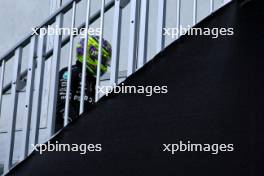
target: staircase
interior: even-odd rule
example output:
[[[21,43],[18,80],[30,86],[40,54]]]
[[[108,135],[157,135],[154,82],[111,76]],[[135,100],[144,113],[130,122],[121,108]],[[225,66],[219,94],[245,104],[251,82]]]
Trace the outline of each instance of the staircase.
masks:
[[[58,73],[61,67],[62,63],[70,68],[73,63],[74,45],[79,36],[71,34],[66,36],[62,35],[56,35],[54,39],[54,46],[48,50],[47,45],[47,35],[40,36],[30,34],[21,41],[0,58],[0,123],[4,130],[0,134],[5,137],[1,139],[0,168],[5,174],[20,162],[27,158],[32,152],[31,144],[45,143],[54,136],[57,88],[58,84]],[[101,77],[97,76],[97,86],[102,85],[111,85],[118,84],[123,81],[138,70],[180,36],[166,43],[162,28],[166,27],[166,13],[168,9],[164,0],[151,1],[145,0],[107,0],[109,1],[102,0],[101,7],[97,12],[91,14],[91,0],[70,0],[55,12],[46,20],[37,27],[42,28],[46,28],[50,25],[55,25],[58,29],[64,27],[64,17],[71,15],[71,28],[77,27],[78,29],[87,28],[97,23],[103,32],[100,36],[100,40],[104,35],[104,22],[110,18],[106,14],[112,13],[112,25],[111,41],[112,49],[112,56],[110,72]],[[48,102],[45,102],[43,96],[43,89],[45,82],[45,63],[48,59],[52,63],[49,98],[47,98]],[[183,8],[181,0],[176,0],[175,5],[176,24],[175,28],[180,28]],[[84,23],[76,26],[76,13],[81,4],[86,6]],[[193,0],[192,6],[192,25],[196,25],[201,19],[198,19],[198,11],[199,1]],[[210,15],[230,1],[221,1],[221,5],[216,6],[214,0],[210,0],[207,5],[209,14]],[[149,8],[151,4],[157,8],[155,16],[156,24],[148,24],[151,9]],[[43,119],[42,113],[44,105],[48,107],[47,115],[48,119]],[[126,32],[127,40],[123,40],[120,33],[127,29],[129,30]],[[96,102],[103,96],[97,89],[96,94]],[[80,101],[80,114],[83,114],[83,101]],[[129,19],[123,19],[122,14],[130,13]],[[121,50],[122,46],[127,46],[126,56]],[[120,62],[127,67],[120,70]],[[12,70],[13,75],[6,75],[8,70]],[[68,114],[66,113],[65,118],[65,126],[67,126],[67,118]],[[69,106],[67,102],[65,108],[67,113]],[[83,87],[81,100],[83,100],[84,89]],[[67,60],[63,59],[62,55],[66,56]],[[98,69],[97,75],[100,75],[100,69]],[[17,121],[21,122],[21,126],[18,125]],[[100,53],[98,60],[102,59]],[[85,41],[89,37],[86,34]],[[84,76],[81,82],[85,82]],[[69,92],[69,85],[66,91]],[[69,93],[66,98],[69,99]]]

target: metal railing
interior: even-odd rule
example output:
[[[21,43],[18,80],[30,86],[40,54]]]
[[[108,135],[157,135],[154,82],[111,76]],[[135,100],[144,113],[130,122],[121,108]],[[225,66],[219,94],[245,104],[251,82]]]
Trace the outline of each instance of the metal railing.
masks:
[[[58,75],[60,66],[61,54],[61,50],[66,44],[70,45],[68,60],[68,74],[64,121],[64,126],[68,125],[70,91],[71,83],[71,72],[73,56],[74,40],[75,35],[72,34],[65,37],[58,35],[55,36],[53,49],[46,50],[47,40],[47,36],[40,35],[38,36],[30,34],[0,58],[0,119],[1,117],[2,105],[3,96],[7,91],[11,90],[11,98],[9,107],[11,112],[8,127],[7,136],[7,151],[4,166],[4,172],[7,173],[14,164],[13,158],[17,113],[19,84],[22,78],[26,78],[26,87],[25,91],[26,97],[24,101],[23,126],[22,130],[23,136],[21,148],[21,160],[25,159],[29,154],[29,141],[30,131],[32,131],[33,137],[33,144],[39,143],[39,134],[41,107],[43,87],[43,80],[45,60],[52,59],[51,80],[50,90],[48,120],[49,131],[48,137],[54,136],[54,131],[58,86]],[[104,27],[104,15],[109,9],[114,8],[113,16],[112,55],[110,73],[110,85],[118,84],[119,72],[119,62],[121,19],[122,8],[129,3],[130,7],[130,13],[128,38],[127,77],[143,66],[147,61],[146,50],[147,52],[147,41],[149,9],[149,0],[112,0],[105,4],[105,0],[101,0],[101,9],[91,16],[90,12],[91,0],[87,0],[86,13],[86,18],[84,23],[77,27],[79,30],[84,27],[88,29],[92,23],[99,19],[102,32]],[[71,10],[72,12],[71,28],[75,28],[76,18],[76,5],[83,0],[71,0],[56,11],[45,22],[38,26],[39,28],[46,28],[55,22],[57,28],[63,27],[63,18],[66,13]],[[166,4],[166,0],[156,0],[158,7],[156,23],[156,47],[155,52],[156,54],[163,50],[165,46],[163,31],[165,24]],[[86,65],[83,61],[81,84],[80,114],[84,112],[85,79]],[[21,72],[21,63],[23,50],[26,46],[30,46],[30,51],[27,69]],[[12,60],[13,64],[13,73],[12,80],[4,84],[6,64]],[[179,30],[181,23],[181,0],[177,0],[176,13],[176,26]],[[96,90],[95,100],[98,101],[100,96],[97,88],[100,86],[100,64],[97,65]],[[193,0],[193,25],[197,24],[197,0]],[[99,47],[98,62],[101,63],[102,55],[102,46],[103,32],[100,34]],[[84,58],[86,58],[87,41],[89,37],[87,32],[85,36]],[[214,11],[214,0],[210,0],[209,9],[212,14]],[[223,3],[225,4],[231,0],[224,0]],[[33,97],[37,100],[33,103]]]

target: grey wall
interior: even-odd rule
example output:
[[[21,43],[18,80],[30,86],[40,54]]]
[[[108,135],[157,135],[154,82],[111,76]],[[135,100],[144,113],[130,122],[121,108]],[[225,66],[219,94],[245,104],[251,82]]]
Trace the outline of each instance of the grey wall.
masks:
[[[1,43],[0,48],[0,56],[9,49],[27,34],[31,32],[31,27],[38,25],[43,20],[48,17],[49,13],[49,0],[4,0],[0,2],[0,39]]]

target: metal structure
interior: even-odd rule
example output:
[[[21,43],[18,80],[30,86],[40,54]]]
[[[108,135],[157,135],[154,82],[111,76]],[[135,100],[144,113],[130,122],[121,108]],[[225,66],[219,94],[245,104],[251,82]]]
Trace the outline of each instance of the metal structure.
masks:
[[[16,126],[18,98],[19,93],[18,89],[22,78],[26,78],[26,98],[24,102],[24,113],[19,115],[23,116],[24,121],[21,150],[22,161],[30,154],[29,149],[30,142],[29,141],[30,130],[33,135],[33,143],[37,144],[39,140],[40,115],[41,109],[43,85],[43,77],[45,64],[45,60],[52,59],[51,78],[48,119],[49,133],[50,138],[54,133],[54,128],[56,116],[56,109],[58,86],[58,78],[61,56],[61,50],[68,42],[70,46],[68,58],[68,74],[66,100],[65,107],[64,126],[68,125],[69,107],[69,102],[71,82],[71,69],[73,56],[74,40],[76,36],[72,34],[68,36],[56,35],[54,41],[54,46],[50,49],[46,50],[47,40],[47,35],[33,35],[29,34],[25,39],[21,41],[15,46],[0,58],[0,119],[2,112],[6,110],[2,108],[2,103],[3,95],[11,90],[11,102],[9,106],[11,112],[8,126],[7,139],[6,144],[8,149],[4,165],[4,172],[7,173],[14,165],[13,158],[15,130]],[[119,57],[122,8],[128,5],[130,6],[129,32],[128,33],[129,40],[128,44],[127,71],[126,77],[132,74],[147,62],[146,53],[148,48],[146,43],[148,30],[149,6],[149,0],[110,0],[105,5],[105,0],[101,0],[101,9],[91,16],[90,11],[90,6],[91,0],[87,0],[86,13],[86,18],[84,23],[77,27],[80,29],[84,27],[88,29],[90,25],[98,19],[100,19],[100,27],[102,31],[104,27],[104,15],[109,9],[114,8],[113,22],[112,51],[112,56],[110,74],[110,85],[118,84],[119,72]],[[68,11],[72,10],[72,15],[71,28],[75,27],[77,4],[83,0],[71,0],[56,11],[43,23],[38,28],[47,28],[49,25],[56,24],[57,29],[63,27],[63,20],[64,16]],[[164,41],[163,28],[165,27],[166,11],[166,0],[157,0],[158,6],[156,25],[156,49],[156,54],[163,50],[166,46]],[[81,91],[80,114],[84,112],[85,72],[86,66],[84,61],[81,83]],[[21,71],[21,64],[23,53],[23,49],[30,45],[30,52],[27,69]],[[6,65],[8,62],[12,62],[13,75],[12,80],[4,81],[5,77]],[[181,24],[181,0],[177,0],[176,12],[177,26],[174,26],[179,29]],[[101,82],[99,63],[97,68],[96,91],[96,102],[100,99],[98,88]],[[192,12],[193,18],[193,25],[197,24],[197,0],[193,0],[193,8]],[[102,57],[102,44],[103,32],[100,35],[98,60],[100,64]],[[211,13],[215,12],[214,4],[214,0],[210,0],[208,7]],[[85,48],[84,57],[86,57],[86,48],[89,35],[85,34]],[[224,0],[223,5],[229,2],[231,0]]]

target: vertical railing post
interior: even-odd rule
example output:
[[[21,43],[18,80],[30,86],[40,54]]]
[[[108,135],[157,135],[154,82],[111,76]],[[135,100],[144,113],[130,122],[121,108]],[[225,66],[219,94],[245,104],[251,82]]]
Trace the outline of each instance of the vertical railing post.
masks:
[[[149,0],[141,0],[140,13],[140,18],[139,35],[138,53],[138,56],[137,69],[139,69],[146,63],[147,57],[146,59],[147,51],[147,46],[146,48],[147,41],[148,23],[148,16],[149,4]]]
[[[35,71],[35,67],[34,63],[36,54],[37,38],[37,36],[32,36],[31,41],[29,61],[28,66],[27,75],[26,94],[25,112],[24,119],[24,124],[22,134],[22,141],[21,160],[22,160],[27,157],[28,154],[29,144],[30,129],[31,121],[32,106],[33,94],[34,81]]]
[[[39,136],[39,132],[41,113],[42,99],[43,85],[44,69],[45,59],[45,55],[44,57],[46,50],[47,36],[45,35],[40,35],[38,40],[37,59],[37,65],[36,74],[34,96],[35,104],[34,102],[33,115],[33,120],[32,125],[33,123],[32,129],[33,143],[35,146],[38,142]]]
[[[45,62],[45,68],[44,73],[45,71],[45,77],[43,85],[43,101],[41,109],[41,116],[45,117],[45,119],[48,119],[49,103],[50,103],[49,99],[51,83],[51,77],[54,75],[51,75],[52,61],[52,59],[47,59]],[[62,1],[65,1],[63,0],[49,0],[50,2],[50,6],[49,15],[51,15],[62,6]],[[47,44],[46,49],[49,50],[53,48],[54,44],[54,35],[47,35]]]
[[[50,137],[54,134],[56,118],[56,108],[57,102],[58,84],[59,70],[60,66],[61,52],[61,46],[62,36],[63,35],[59,34],[55,36],[54,43],[54,49],[52,61],[52,65],[51,74],[52,74],[51,78],[50,97],[49,101],[48,122],[48,136]],[[61,12],[56,18],[56,25],[57,29],[58,29],[62,28],[63,24],[63,15]]]
[[[110,81],[110,85],[118,84],[118,80],[119,62],[120,36],[120,24],[121,15],[120,4],[120,0],[115,0],[114,15],[113,32],[112,49],[112,57],[111,64]]]
[[[180,17],[181,19],[181,0],[177,0],[177,10],[176,8],[177,12],[176,10],[177,15],[176,13],[177,27],[178,31],[177,32],[177,38],[181,37],[180,36],[180,30],[181,26],[180,28],[181,23],[180,19],[181,21]]]
[[[16,122],[17,116],[17,112],[18,96],[17,87],[19,83],[19,76],[21,69],[22,48],[23,47],[19,47],[15,52],[15,58],[14,62],[12,83],[11,92],[10,111],[9,121],[8,125],[7,138],[7,147],[6,158],[4,168],[4,173],[7,173],[10,168],[11,168],[13,159],[13,155],[15,138]]]
[[[214,11],[214,0],[210,0],[210,13],[213,13]]]
[[[134,73],[135,69],[135,64],[137,53],[136,55],[136,50],[137,32],[137,12],[137,0],[131,0],[130,3],[130,27],[129,36],[128,53],[128,63],[127,72],[127,76],[129,76]]]
[[[73,45],[74,39],[73,32],[71,32],[70,37],[70,49],[69,53],[68,68],[67,86],[65,102],[65,108],[64,121],[64,125],[65,127],[68,123],[69,113],[70,99],[72,98],[70,94],[71,90],[71,86],[72,70],[73,51]],[[75,22],[76,10],[76,2],[73,2],[72,11],[72,19],[71,29],[72,31],[75,26]]]
[[[156,47],[156,53],[159,53],[164,47],[164,42],[165,44],[164,39],[163,30],[165,22],[165,18],[166,0],[158,0],[158,10],[157,14],[158,12],[157,27],[157,37],[156,35],[157,40]]]
[[[80,107],[79,114],[82,114],[84,111],[85,91],[86,83],[86,68],[87,62],[86,64],[87,51],[88,41],[89,39],[88,32],[90,24],[89,20],[90,14],[90,8],[91,4],[90,0],[87,0],[86,14],[85,29],[86,30],[84,42],[83,57],[82,70],[81,87],[80,103]],[[87,94],[86,96],[88,96]]]
[[[98,58],[97,67],[96,84],[96,90],[95,101],[96,103],[99,99],[99,89],[100,83],[101,69],[102,53],[102,49],[103,51],[102,46],[103,37],[104,23],[104,10],[105,0],[102,0],[101,10],[101,14],[100,27],[101,31],[99,39],[99,47]]]
[[[1,68],[0,83],[0,119],[1,117],[1,111],[3,96],[3,89],[4,81],[5,67],[5,60],[3,60],[1,64]]]
[[[193,26],[196,24],[197,20],[197,0],[193,0]]]

